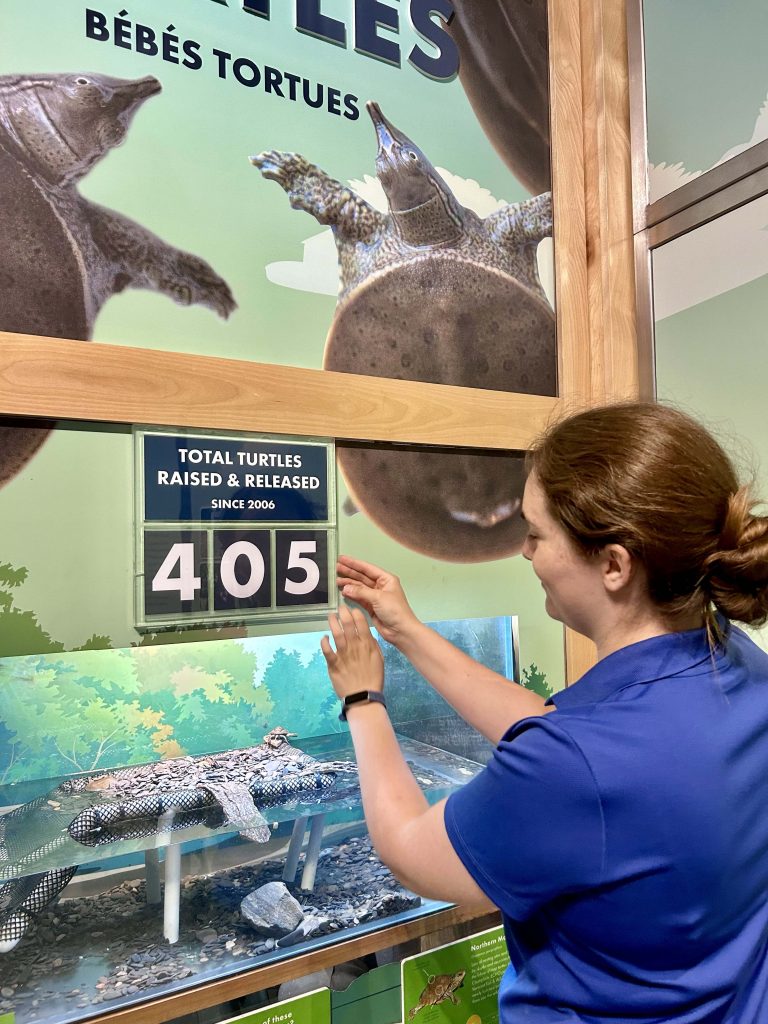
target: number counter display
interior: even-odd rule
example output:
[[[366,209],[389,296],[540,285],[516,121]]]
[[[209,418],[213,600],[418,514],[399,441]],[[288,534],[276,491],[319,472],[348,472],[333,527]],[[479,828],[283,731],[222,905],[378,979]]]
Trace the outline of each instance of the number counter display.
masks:
[[[231,621],[241,622],[273,620],[324,613],[336,606],[335,569],[336,548],[335,465],[333,442],[289,438],[184,434],[139,430],[135,431],[136,533],[136,625],[141,629]]]

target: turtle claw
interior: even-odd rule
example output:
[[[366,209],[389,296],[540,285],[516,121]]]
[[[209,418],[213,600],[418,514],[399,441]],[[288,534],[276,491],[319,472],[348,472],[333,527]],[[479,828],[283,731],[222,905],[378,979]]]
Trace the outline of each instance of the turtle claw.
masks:
[[[212,268],[207,262],[189,253],[180,253],[173,268],[175,280],[168,290],[173,292],[172,297],[182,305],[191,305],[198,304],[206,306],[225,320],[238,307],[228,285]]]
[[[258,168],[266,179],[277,181],[283,188],[288,188],[288,179],[290,171],[289,165],[290,159],[293,155],[275,150],[269,150],[255,156],[250,157],[251,164]]]

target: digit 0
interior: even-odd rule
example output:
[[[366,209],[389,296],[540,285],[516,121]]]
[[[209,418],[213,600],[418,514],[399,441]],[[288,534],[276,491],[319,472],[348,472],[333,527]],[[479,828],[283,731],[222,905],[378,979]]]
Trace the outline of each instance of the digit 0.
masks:
[[[227,547],[222,556],[219,569],[222,584],[231,596],[240,599],[246,599],[252,597],[259,589],[264,581],[265,571],[265,562],[261,552],[257,546],[247,541],[237,541]],[[249,578],[243,583],[239,582],[235,573],[236,562],[241,558],[245,558],[249,564]]]

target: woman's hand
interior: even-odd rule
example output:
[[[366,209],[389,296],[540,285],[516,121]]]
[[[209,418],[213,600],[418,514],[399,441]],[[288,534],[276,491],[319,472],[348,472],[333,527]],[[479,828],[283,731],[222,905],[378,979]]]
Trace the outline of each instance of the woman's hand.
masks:
[[[327,636],[321,637],[321,649],[325,658],[332,685],[338,697],[343,700],[347,695],[364,690],[383,691],[384,675],[384,660],[378,644],[373,637],[364,615],[359,609],[351,610],[345,606],[341,606],[337,615],[332,613],[328,619],[335,646],[334,652]]]
[[[372,564],[343,555],[337,560],[337,583],[344,597],[362,606],[371,617],[374,626],[385,641],[395,644],[421,623],[409,606],[398,577]]]

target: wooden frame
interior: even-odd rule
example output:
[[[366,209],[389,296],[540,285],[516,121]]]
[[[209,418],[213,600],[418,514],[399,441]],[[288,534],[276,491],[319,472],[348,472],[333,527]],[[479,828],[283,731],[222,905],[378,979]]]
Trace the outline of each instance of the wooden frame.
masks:
[[[556,399],[442,386],[127,348],[0,333],[0,414],[75,420],[214,427],[233,430],[278,431],[301,435],[498,449],[526,447],[551,417],[587,405],[638,395],[629,120],[629,82],[625,0],[549,0],[550,76],[560,397]],[[305,972],[469,918],[455,909],[313,953],[99,1019],[157,1024],[172,1014],[186,1013]],[[565,646],[568,681],[576,680],[594,661],[593,645],[566,631]]]

